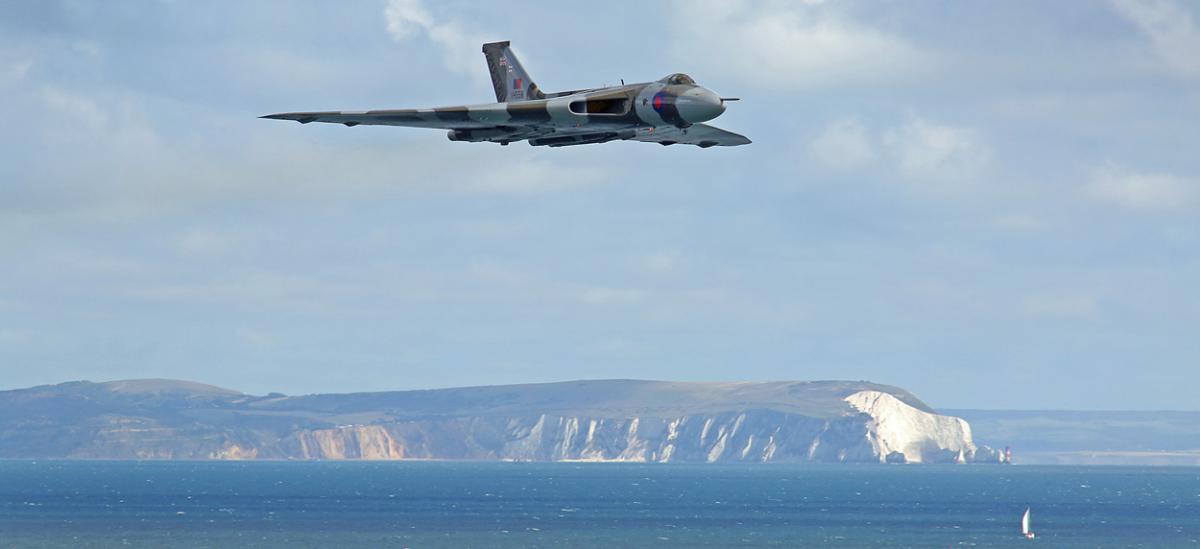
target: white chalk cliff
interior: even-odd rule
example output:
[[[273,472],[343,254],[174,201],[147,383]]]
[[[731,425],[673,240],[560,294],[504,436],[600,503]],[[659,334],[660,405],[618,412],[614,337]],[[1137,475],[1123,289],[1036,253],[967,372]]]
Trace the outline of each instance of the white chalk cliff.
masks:
[[[965,420],[939,415],[911,394],[898,388],[864,382],[692,383],[623,380],[608,380],[400,392],[256,397],[210,387],[166,381],[97,384],[82,382],[0,393],[0,457],[32,457],[175,459],[463,459],[540,461],[683,462],[893,462],[917,463],[974,461],[977,451]]]
[[[912,463],[957,461],[962,462],[975,454],[976,448],[972,440],[970,427],[964,419],[925,412],[909,405],[890,394],[871,390],[850,394],[845,399],[852,407],[871,417],[867,438],[875,454],[883,461],[890,459]]]

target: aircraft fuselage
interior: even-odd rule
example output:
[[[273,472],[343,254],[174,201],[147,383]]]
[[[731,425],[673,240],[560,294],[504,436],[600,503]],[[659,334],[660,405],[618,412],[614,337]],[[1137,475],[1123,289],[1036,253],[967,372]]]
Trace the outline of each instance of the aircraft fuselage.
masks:
[[[721,98],[708,89],[695,85],[669,85],[658,83],[644,83],[579,92],[564,96],[518,102],[495,103],[414,111],[411,115],[430,123],[429,116],[466,131],[451,132],[450,139],[457,141],[506,141],[501,135],[486,138],[491,132],[475,132],[469,129],[477,125],[481,129],[550,125],[559,133],[576,133],[609,130],[645,131],[650,128],[665,126],[684,128],[716,118],[726,109]]]

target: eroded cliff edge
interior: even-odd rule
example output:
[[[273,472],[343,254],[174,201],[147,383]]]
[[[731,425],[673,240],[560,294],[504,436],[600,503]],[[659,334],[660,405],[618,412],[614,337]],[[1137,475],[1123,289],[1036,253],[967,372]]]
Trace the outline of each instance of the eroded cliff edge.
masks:
[[[79,382],[0,392],[0,458],[188,459],[459,459],[541,461],[718,462],[960,462],[993,459],[989,451],[977,449],[965,420],[937,414],[913,395],[899,388],[865,382],[694,383],[623,380],[608,380],[415,391],[295,396],[253,396],[200,384],[159,379],[101,383]]]

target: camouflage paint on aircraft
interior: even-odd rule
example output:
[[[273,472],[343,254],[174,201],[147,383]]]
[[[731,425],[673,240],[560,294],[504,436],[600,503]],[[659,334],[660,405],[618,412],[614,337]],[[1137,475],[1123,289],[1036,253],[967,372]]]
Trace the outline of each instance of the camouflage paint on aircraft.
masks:
[[[722,98],[684,74],[676,73],[654,82],[550,93],[541,91],[511,50],[509,42],[497,42],[482,45],[498,102],[485,104],[424,109],[274,113],[261,118],[315,122],[339,123],[349,127],[365,124],[447,129],[450,141],[511,143],[526,140],[532,145],[556,147],[624,140],[655,142],[665,145],[691,144],[703,147],[749,145],[750,140],[741,135],[703,124],[723,113],[727,102],[737,98]]]

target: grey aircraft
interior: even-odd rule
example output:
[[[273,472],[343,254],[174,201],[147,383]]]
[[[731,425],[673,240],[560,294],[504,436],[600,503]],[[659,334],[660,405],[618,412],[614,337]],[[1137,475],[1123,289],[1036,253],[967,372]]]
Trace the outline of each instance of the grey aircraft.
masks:
[[[496,95],[497,103],[424,109],[274,113],[261,118],[299,121],[303,124],[314,122],[338,123],[350,127],[361,125],[382,125],[446,129],[451,141],[510,143],[525,140],[534,146],[557,147],[628,140],[658,143],[662,145],[689,144],[701,147],[745,145],[752,142],[744,136],[704,124],[723,113],[727,103],[738,98],[723,98],[698,84],[688,75],[676,73],[654,82],[549,93],[542,92],[523,68],[506,41],[484,44],[483,49]]]

